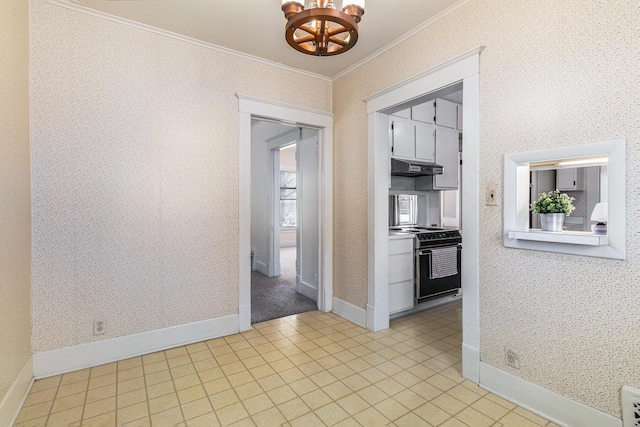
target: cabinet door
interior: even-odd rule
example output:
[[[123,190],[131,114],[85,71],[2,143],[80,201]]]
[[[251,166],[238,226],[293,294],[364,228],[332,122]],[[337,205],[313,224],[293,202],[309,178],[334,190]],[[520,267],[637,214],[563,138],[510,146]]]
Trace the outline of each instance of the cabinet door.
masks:
[[[444,170],[442,175],[434,175],[434,189],[458,189],[458,175],[459,162],[458,158],[459,142],[459,131],[438,127],[436,130],[436,154],[435,159],[436,163],[442,165]]]
[[[556,188],[559,190],[575,190],[577,182],[577,168],[566,168],[564,169],[558,169],[556,172]]]
[[[458,121],[457,118],[457,107],[459,104],[443,99],[437,98],[435,104],[435,124],[440,126],[444,126],[452,129],[456,129]]]
[[[392,121],[393,132],[392,133],[392,156],[412,159],[415,158],[415,134],[414,125],[412,121],[400,118],[396,118],[394,117]]]
[[[411,108],[411,116],[412,120],[432,124],[434,123],[435,110],[434,101],[430,101]]]
[[[435,161],[435,125],[421,124],[415,124],[415,156],[417,160],[433,162]]]
[[[411,119],[411,108],[406,108],[408,109],[401,110],[391,114],[392,116],[404,118],[409,119]]]

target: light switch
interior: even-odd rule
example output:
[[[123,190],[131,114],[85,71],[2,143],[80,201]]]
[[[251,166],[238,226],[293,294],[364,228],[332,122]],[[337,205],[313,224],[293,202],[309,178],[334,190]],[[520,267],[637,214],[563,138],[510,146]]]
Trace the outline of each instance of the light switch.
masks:
[[[497,197],[497,193],[495,187],[487,187],[486,192],[486,205],[489,206],[497,206],[498,204]]]

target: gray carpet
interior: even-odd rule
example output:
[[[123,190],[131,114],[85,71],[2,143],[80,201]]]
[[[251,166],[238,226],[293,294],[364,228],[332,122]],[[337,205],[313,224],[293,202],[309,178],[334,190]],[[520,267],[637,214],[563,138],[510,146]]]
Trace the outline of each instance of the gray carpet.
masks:
[[[308,311],[316,310],[317,306],[314,301],[296,292],[295,285],[281,279],[282,276],[278,277],[269,278],[254,270],[251,277],[251,312],[252,323],[257,323]]]

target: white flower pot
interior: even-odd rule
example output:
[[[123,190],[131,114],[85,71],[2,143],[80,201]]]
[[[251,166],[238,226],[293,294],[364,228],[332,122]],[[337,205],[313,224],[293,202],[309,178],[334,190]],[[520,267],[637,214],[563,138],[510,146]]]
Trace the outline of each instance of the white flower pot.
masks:
[[[541,227],[543,231],[560,232],[563,230],[563,225],[565,217],[565,213],[549,213],[547,214],[540,214]]]

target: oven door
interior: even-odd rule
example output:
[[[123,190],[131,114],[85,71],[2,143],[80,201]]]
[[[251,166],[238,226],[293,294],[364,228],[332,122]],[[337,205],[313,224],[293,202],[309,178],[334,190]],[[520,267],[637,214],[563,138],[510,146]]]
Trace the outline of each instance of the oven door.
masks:
[[[457,245],[457,260],[458,274],[441,278],[431,279],[430,276],[432,260],[432,253],[431,249],[420,249],[416,250],[416,267],[415,271],[416,295],[416,299],[418,303],[436,297],[455,292],[461,287],[461,276],[460,272],[461,264],[461,245]]]

